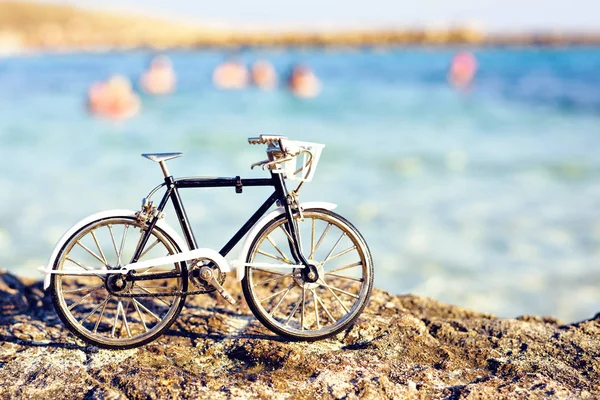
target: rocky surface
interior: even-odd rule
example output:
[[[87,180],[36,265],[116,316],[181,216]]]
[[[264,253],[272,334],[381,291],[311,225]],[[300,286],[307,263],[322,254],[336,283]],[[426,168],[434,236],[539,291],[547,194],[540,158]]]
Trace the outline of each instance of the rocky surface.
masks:
[[[333,338],[315,343],[289,342],[274,336],[259,324],[242,301],[235,308],[213,294],[189,298],[177,323],[158,340],[141,348],[122,351],[101,350],[85,345],[63,328],[39,282],[18,278],[6,273],[0,275],[0,398],[104,398],[109,399],[144,398],[366,398],[600,398],[600,315],[577,324],[564,325],[551,318],[529,317],[502,319],[416,296],[395,296],[375,289],[370,304],[354,327]],[[241,293],[230,286],[240,300]]]

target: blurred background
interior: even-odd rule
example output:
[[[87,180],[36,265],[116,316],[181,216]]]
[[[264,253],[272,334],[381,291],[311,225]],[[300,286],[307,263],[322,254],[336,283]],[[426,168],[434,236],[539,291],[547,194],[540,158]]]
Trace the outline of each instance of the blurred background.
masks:
[[[330,201],[339,204],[337,211],[353,222],[366,237],[375,259],[375,286],[396,294],[413,293],[505,317],[527,314],[556,316],[567,323],[591,317],[600,311],[600,48],[599,4],[595,0],[482,2],[474,0],[425,0],[410,6],[389,0],[362,2],[307,1],[296,4],[267,0],[218,2],[117,0],[37,3],[0,1],[0,266],[20,275],[35,276],[61,234],[79,219],[98,211],[116,208],[138,209],[142,198],[163,179],[158,166],[138,156],[144,152],[183,151],[185,157],[168,162],[175,176],[264,176],[264,172],[248,170],[251,163],[264,159],[264,148],[248,146],[245,138],[268,132],[326,144],[314,180],[303,188],[301,199]],[[231,189],[186,190],[182,196],[200,246],[219,249],[270,193],[266,188],[247,188],[241,197]],[[172,212],[166,218],[175,226]]]

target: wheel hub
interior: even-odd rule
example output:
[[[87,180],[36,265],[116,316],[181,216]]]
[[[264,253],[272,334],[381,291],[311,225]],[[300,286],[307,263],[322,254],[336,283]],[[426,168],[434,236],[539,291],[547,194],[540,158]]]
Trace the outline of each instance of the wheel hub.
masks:
[[[320,281],[324,273],[323,267],[318,263],[314,262],[313,260],[309,260],[309,264],[307,267],[297,268],[293,270],[293,275],[294,279],[298,285],[303,287],[307,289],[313,289],[320,286]]]
[[[312,283],[316,282],[319,278],[319,274],[318,270],[316,266],[312,264],[309,264],[308,266],[302,269],[303,278],[306,282],[311,283]]]
[[[127,281],[125,276],[121,274],[112,274],[107,277],[105,283],[107,290],[111,293],[116,293],[121,292],[127,289],[130,284],[131,283]]]

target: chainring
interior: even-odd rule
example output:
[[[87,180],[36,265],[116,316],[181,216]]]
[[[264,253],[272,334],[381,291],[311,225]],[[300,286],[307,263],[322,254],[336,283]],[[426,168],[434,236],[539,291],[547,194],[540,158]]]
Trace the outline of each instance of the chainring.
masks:
[[[200,278],[197,274],[202,266],[209,266],[213,270],[213,274],[217,277],[217,280],[222,286],[226,278],[226,274],[220,271],[220,269],[215,263],[211,262],[206,263],[206,259],[195,259],[190,263],[192,267],[188,269],[189,281],[197,288],[201,291],[200,295],[201,294],[214,292],[217,289],[206,281]]]

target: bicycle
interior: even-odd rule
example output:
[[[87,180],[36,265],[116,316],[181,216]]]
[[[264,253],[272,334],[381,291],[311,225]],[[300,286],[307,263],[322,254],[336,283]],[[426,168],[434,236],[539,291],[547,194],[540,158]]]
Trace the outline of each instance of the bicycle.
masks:
[[[336,204],[321,202],[300,203],[298,197],[302,185],[312,179],[324,145],[290,140],[282,136],[263,135],[248,139],[249,144],[267,144],[267,159],[253,164],[251,168],[259,166],[270,172],[270,178],[172,178],[165,161],[182,156],[182,153],[154,153],[141,155],[158,163],[164,176],[164,182],[156,187],[144,198],[140,211],[112,210],[91,215],[72,226],[57,242],[47,265],[38,269],[45,275],[44,289],[50,288],[52,300],[58,316],[71,332],[88,343],[102,348],[121,349],[137,347],[154,340],[170,327],[181,311],[187,296],[217,291],[232,305],[236,301],[223,287],[226,274],[232,270],[224,257],[244,238],[240,255],[231,265],[235,268],[248,306],[259,321],[270,330],[288,339],[312,341],[335,335],[353,324],[368,302],[373,282],[373,264],[369,248],[359,231],[348,220],[332,211]],[[182,188],[235,187],[236,193],[242,193],[244,187],[272,186],[274,191],[219,252],[198,246],[179,193]],[[164,208],[170,199],[185,239],[164,222]],[[150,198],[163,187],[165,192],[157,207]],[[285,180],[300,182],[294,190],[288,191]],[[267,213],[275,203],[276,209]]]

